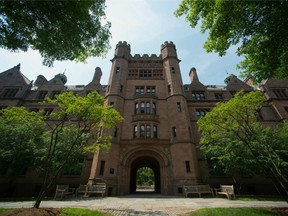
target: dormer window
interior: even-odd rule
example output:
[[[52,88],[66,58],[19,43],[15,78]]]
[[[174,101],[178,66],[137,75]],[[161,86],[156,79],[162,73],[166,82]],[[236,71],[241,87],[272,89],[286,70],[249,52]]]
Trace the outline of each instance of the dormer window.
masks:
[[[14,98],[18,92],[19,90],[20,89],[12,88],[8,88],[10,89],[5,89],[3,95],[2,93],[3,97],[4,98]]]
[[[204,91],[192,91],[192,99],[195,100],[205,100],[205,98]]]
[[[56,99],[57,95],[58,95],[62,92],[58,91],[53,91],[52,94],[51,99]]]
[[[46,96],[48,92],[49,91],[40,91],[38,97],[38,99],[43,100]]]
[[[279,98],[287,98],[287,96],[286,89],[274,89],[272,90],[276,97]]]
[[[236,91],[230,91],[231,96],[232,96],[233,98],[236,93]]]
[[[215,93],[215,96],[216,100],[223,100],[223,94],[221,93]]]
[[[48,108],[44,110],[44,114],[45,116],[49,116],[53,111],[53,108]]]
[[[211,110],[207,109],[196,109],[196,115],[198,120],[200,117],[203,117]]]

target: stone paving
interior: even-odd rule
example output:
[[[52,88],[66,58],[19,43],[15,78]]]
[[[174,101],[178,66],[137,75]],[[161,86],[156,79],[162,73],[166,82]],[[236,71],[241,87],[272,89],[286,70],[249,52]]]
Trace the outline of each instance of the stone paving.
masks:
[[[42,207],[52,207],[59,208],[64,207],[87,208],[107,212],[115,216],[171,216],[188,215],[186,214],[201,208],[232,207],[288,207],[287,203],[284,201],[251,201],[249,202],[245,201],[229,200],[222,198],[189,198],[170,196],[165,196],[157,194],[137,194],[135,195],[120,196],[116,197],[94,198],[67,199],[60,201],[43,201],[41,204]],[[27,202],[0,202],[0,208],[23,208],[32,207],[34,203],[26,201]]]

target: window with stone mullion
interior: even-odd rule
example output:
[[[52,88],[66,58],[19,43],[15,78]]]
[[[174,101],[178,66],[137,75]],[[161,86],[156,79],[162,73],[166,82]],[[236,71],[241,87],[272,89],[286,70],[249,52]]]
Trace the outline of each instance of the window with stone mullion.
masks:
[[[144,101],[140,100],[142,101],[136,101],[134,104],[134,114],[156,114],[156,103],[151,101]]]
[[[158,138],[158,136],[157,125],[151,124],[139,123],[133,126],[133,138],[143,138],[147,139],[154,138]],[[153,129],[153,133],[152,133],[151,129]],[[138,128],[140,129],[138,132]],[[153,138],[152,136],[153,135]]]
[[[203,91],[192,91],[192,99],[195,100],[205,100],[205,95]]]

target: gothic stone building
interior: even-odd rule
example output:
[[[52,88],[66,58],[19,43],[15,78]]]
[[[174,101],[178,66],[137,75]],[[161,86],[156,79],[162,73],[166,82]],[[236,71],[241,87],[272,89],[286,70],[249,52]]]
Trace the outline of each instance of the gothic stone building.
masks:
[[[155,179],[155,191],[165,195],[180,195],[184,184],[210,183],[213,187],[221,184],[233,184],[232,178],[228,176],[216,176],[212,178],[207,178],[207,169],[201,155],[199,147],[200,136],[197,126],[197,120],[211,110],[217,102],[230,100],[238,90],[251,91],[260,90],[273,105],[262,109],[259,116],[264,124],[271,125],[288,118],[288,80],[281,80],[269,79],[257,86],[253,86],[250,80],[242,81],[232,74],[227,80],[225,86],[206,86],[201,83],[194,67],[190,71],[190,84],[183,84],[175,45],[171,42],[166,42],[161,45],[161,55],[131,55],[130,45],[125,42],[119,42],[116,47],[111,69],[108,85],[101,85],[100,81],[102,73],[100,68],[96,68],[94,77],[88,85],[67,86],[60,75],[56,75],[50,82],[40,75],[34,83],[25,77],[20,71],[20,65],[0,73],[0,107],[23,106],[30,110],[43,110],[48,114],[53,112],[54,107],[44,107],[38,103],[46,97],[52,97],[64,91],[72,91],[80,95],[84,95],[92,90],[96,90],[105,96],[107,104],[112,106],[120,112],[124,119],[115,129],[109,131],[113,137],[111,148],[107,151],[100,151],[94,155],[87,155],[82,164],[82,170],[78,173],[67,173],[63,172],[57,181],[57,184],[67,184],[76,187],[80,184],[99,182],[107,182],[107,195],[123,195],[132,193],[136,191],[136,171],[142,167],[149,167],[154,171]],[[35,196],[40,189],[41,177],[32,170],[28,169],[14,178],[13,184],[9,184],[9,170],[4,172],[0,173],[0,196]],[[273,193],[274,189],[269,180],[262,177],[241,176],[239,182],[242,186],[242,193]]]

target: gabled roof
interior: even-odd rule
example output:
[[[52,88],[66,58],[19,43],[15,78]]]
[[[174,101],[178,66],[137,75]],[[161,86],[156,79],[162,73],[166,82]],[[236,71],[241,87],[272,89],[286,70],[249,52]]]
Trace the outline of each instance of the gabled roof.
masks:
[[[262,81],[260,85],[262,85],[266,86],[270,88],[288,88],[288,80],[281,80],[273,78],[269,78],[271,79],[267,79],[263,81]]]
[[[31,84],[31,82],[26,76],[21,73],[20,68],[20,64],[18,64],[18,65],[1,73],[0,74],[0,86],[12,86],[27,85]]]
[[[198,78],[197,71],[196,73],[196,68],[193,67],[193,69],[192,67],[189,73],[189,75],[191,79],[191,83],[189,87],[190,90],[206,90],[206,86],[201,83]]]
[[[252,87],[243,81],[242,81],[235,76],[236,75],[231,74],[230,76],[225,79],[225,83],[227,84],[226,88],[228,89],[226,90],[234,90],[236,91],[241,90],[248,91],[252,91],[254,90],[253,87]]]
[[[38,90],[59,90],[61,91],[65,89],[65,88],[64,84],[60,77],[56,75],[55,77],[50,80],[46,83],[45,83],[38,87]]]

